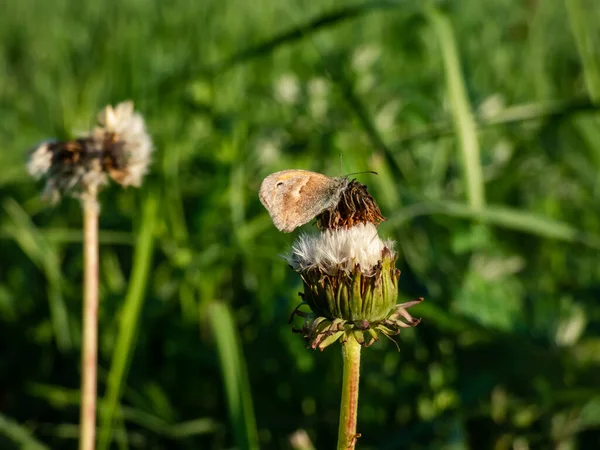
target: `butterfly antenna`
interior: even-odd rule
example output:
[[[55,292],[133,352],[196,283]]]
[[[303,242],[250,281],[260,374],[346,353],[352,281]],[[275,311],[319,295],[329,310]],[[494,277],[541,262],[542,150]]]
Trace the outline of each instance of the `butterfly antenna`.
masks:
[[[369,173],[377,175],[379,174],[377,172],[368,170],[369,171],[363,171],[351,173],[346,175],[348,177],[354,175],[360,174]]]

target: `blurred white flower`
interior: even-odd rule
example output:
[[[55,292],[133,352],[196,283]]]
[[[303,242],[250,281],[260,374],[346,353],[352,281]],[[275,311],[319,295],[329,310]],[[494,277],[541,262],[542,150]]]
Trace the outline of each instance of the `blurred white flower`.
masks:
[[[295,450],[314,450],[314,447],[307,432],[303,429],[299,429],[293,433],[290,437],[290,443],[291,447]]]
[[[301,235],[293,245],[292,253],[285,258],[295,271],[302,271],[317,268],[328,274],[335,275],[340,270],[349,272],[354,270],[357,263],[363,273],[368,273],[381,261],[384,248],[386,247],[393,253],[394,242],[390,240],[382,241],[378,235],[375,225],[371,223],[357,225],[347,229],[328,229],[316,235],[306,234]]]
[[[498,94],[493,95],[489,96],[479,105],[478,112],[481,118],[485,119],[489,119],[494,117],[501,113],[505,108],[505,101],[502,95]]]
[[[293,74],[285,74],[280,76],[278,80],[275,83],[274,89],[276,98],[282,103],[289,104],[293,104],[297,102],[300,94],[300,86],[297,77]]]
[[[570,310],[567,316],[562,318],[561,319],[556,331],[555,340],[557,345],[565,347],[575,344],[583,334],[588,322],[584,308],[578,304],[570,304]]]
[[[357,92],[362,93],[366,93],[370,91],[374,87],[376,83],[376,77],[371,73],[367,72],[359,75],[356,82],[356,88]]]
[[[322,119],[326,117],[328,108],[328,101],[329,87],[327,82],[324,78],[318,77],[310,80],[308,84],[309,102],[309,108],[312,116],[317,119]]]
[[[401,100],[397,99],[393,99],[384,104],[384,105],[377,113],[375,117],[375,124],[379,132],[387,132],[392,130],[397,120],[397,116],[403,105]]]
[[[324,97],[328,95],[329,91],[329,87],[328,82],[325,78],[321,77],[316,77],[309,80],[308,85],[308,90],[309,94],[313,97]]]
[[[365,44],[366,45],[359,46],[354,52],[352,56],[352,66],[356,72],[364,72],[370,70],[373,65],[379,58],[381,54],[381,49],[378,47],[373,45]]]
[[[272,165],[276,161],[277,161],[280,155],[280,142],[275,139],[269,139],[265,138],[259,140],[256,147],[259,163],[264,166],[268,166]]]

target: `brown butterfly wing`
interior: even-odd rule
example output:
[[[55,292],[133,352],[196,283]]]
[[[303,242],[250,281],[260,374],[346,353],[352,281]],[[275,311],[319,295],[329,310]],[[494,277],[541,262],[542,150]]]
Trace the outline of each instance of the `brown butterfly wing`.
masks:
[[[272,174],[263,181],[259,195],[262,202],[269,212],[276,227],[281,231],[290,232],[309,221],[322,212],[336,205],[339,201],[341,193],[348,183],[347,178],[333,178],[314,172],[299,170],[287,170]]]

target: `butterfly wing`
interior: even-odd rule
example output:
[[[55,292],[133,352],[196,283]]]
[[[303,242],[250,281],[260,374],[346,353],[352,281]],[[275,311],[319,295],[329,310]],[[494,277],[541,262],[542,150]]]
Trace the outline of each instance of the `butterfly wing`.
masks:
[[[343,190],[348,184],[347,177],[333,178],[319,173],[301,170],[286,170],[269,175],[262,183],[259,195],[261,201],[268,211],[276,227],[281,231],[290,232],[296,228],[308,222],[327,209],[337,205]]]

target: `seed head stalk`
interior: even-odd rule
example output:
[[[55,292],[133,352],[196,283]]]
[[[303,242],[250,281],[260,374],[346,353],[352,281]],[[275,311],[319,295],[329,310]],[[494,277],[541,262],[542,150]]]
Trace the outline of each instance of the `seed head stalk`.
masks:
[[[81,398],[80,421],[80,437],[79,450],[93,450],[95,446],[96,422],[97,387],[98,319],[99,298],[98,291],[99,286],[98,253],[98,225],[99,207],[96,199],[97,193],[96,192],[82,199],[82,204],[84,224],[84,261],[83,324],[81,370]]]
[[[354,450],[357,438],[361,436],[356,433],[358,402],[359,386],[361,345],[353,338],[350,338],[342,344],[343,364],[343,376],[339,426],[337,450]]]

